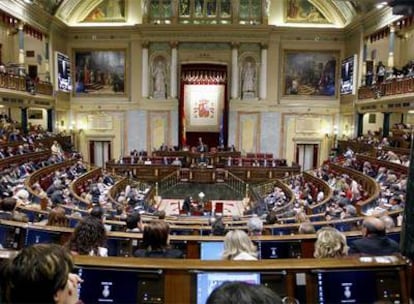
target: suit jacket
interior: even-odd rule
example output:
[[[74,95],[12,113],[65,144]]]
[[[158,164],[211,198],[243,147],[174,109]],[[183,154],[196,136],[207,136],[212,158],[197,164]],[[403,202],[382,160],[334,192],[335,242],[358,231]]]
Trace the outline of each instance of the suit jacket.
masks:
[[[378,255],[376,256],[385,255],[389,255],[400,252],[400,248],[398,243],[391,239],[386,236],[380,236],[372,235],[367,237],[366,237],[353,241],[350,245],[349,254]]]

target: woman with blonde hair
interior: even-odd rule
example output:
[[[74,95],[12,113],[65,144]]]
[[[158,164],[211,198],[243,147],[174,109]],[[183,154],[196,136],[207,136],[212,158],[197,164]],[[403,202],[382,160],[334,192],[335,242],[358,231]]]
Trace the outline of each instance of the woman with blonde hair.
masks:
[[[318,230],[316,234],[317,238],[315,243],[314,258],[332,258],[346,256],[348,252],[348,247],[346,241],[346,236],[342,233],[336,229],[332,227],[325,227]]]
[[[227,233],[224,240],[224,245],[223,260],[257,260],[257,248],[250,239],[247,233],[241,230],[232,230]]]

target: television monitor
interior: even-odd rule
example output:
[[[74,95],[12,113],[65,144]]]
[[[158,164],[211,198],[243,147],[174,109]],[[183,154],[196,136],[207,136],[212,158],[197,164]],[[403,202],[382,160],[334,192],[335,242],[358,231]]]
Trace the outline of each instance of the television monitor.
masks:
[[[248,272],[204,272],[200,273],[197,273],[196,281],[197,293],[197,304],[205,304],[208,297],[212,291],[223,283],[229,281],[241,281],[246,282],[252,284],[260,284],[260,273]]]
[[[357,55],[352,55],[342,60],[341,65],[341,74],[340,91],[341,95],[354,94],[356,93],[356,87],[357,63],[356,58],[357,60]]]
[[[72,90],[71,64],[71,62],[69,56],[59,52],[55,52],[56,56],[56,77],[57,90],[65,92],[71,92]]]
[[[108,249],[108,255],[111,256],[122,256],[127,257],[125,256],[130,256],[132,252],[132,241],[129,239],[121,238],[109,237],[106,242],[106,246]]]
[[[132,270],[114,269],[106,268],[76,267],[76,273],[82,278],[83,282],[78,286],[79,297],[83,303],[138,303],[138,286],[139,272]]]
[[[293,258],[297,258],[301,256],[301,245],[300,241],[258,241],[256,244],[258,251],[259,255],[259,259],[276,259]]]
[[[222,254],[224,250],[224,242],[217,242],[211,241],[213,242],[201,242],[200,247],[200,259],[203,260],[221,260],[222,258]]]
[[[0,225],[0,244],[2,248],[7,249],[18,249],[19,243],[20,228],[12,226]]]
[[[401,286],[399,278],[399,271],[396,269],[392,271],[384,271],[373,269],[368,270],[338,270],[316,271],[317,287],[317,303],[321,304],[332,303],[375,303],[378,301],[386,300],[395,303],[401,303]]]
[[[39,243],[54,243],[59,244],[61,239],[60,232],[55,231],[43,230],[34,229],[29,227],[26,231],[25,244],[27,246]]]

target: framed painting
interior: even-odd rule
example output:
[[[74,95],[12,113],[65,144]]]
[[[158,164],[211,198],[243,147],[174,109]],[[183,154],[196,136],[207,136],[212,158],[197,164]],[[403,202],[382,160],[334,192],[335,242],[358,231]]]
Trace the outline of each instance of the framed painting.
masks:
[[[331,51],[285,51],[283,65],[283,94],[287,96],[291,95],[314,96],[324,96],[331,97],[336,96],[337,70],[337,65],[339,53]]]
[[[75,50],[74,54],[75,64],[75,95],[125,95],[126,68],[125,64],[126,56],[126,50]]]

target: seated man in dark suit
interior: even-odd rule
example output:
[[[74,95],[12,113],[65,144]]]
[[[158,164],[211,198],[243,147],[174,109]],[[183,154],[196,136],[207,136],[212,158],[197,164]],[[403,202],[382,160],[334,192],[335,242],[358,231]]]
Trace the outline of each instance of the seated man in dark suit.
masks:
[[[203,142],[201,137],[199,137],[198,141],[197,152],[207,152],[207,147]]]
[[[363,238],[353,241],[350,246],[349,254],[374,255],[389,255],[401,252],[400,251],[399,244],[386,236],[385,226],[384,222],[377,218],[373,217],[368,217],[364,219],[362,226],[363,226],[362,231]]]
[[[185,213],[189,214],[191,212],[192,206],[192,198],[193,197],[189,196],[185,198],[183,202],[182,209]]]
[[[201,153],[199,157],[197,159],[197,165],[200,166],[207,166],[209,164],[208,159],[205,155],[204,153]]]

